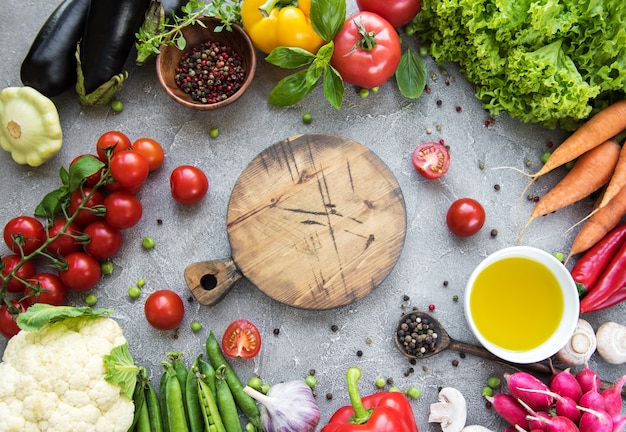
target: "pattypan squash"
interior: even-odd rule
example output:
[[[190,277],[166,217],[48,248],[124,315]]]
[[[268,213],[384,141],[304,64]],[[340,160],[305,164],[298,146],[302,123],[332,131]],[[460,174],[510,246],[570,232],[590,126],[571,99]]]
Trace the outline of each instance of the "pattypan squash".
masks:
[[[23,87],[8,87],[0,91],[0,146],[11,154],[14,161],[20,164],[27,164],[34,167],[41,165],[58,153],[62,145],[62,131],[58,112],[54,102],[33,88],[25,86]]]

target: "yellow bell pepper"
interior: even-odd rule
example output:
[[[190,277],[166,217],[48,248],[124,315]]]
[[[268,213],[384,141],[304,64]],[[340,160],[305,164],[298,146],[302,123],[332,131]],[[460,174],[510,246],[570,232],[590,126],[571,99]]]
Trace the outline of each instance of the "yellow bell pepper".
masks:
[[[242,22],[244,29],[248,34],[256,47],[268,55],[275,47],[298,47],[315,54],[324,43],[323,39],[314,31],[310,18],[310,0],[243,0],[241,8]]]

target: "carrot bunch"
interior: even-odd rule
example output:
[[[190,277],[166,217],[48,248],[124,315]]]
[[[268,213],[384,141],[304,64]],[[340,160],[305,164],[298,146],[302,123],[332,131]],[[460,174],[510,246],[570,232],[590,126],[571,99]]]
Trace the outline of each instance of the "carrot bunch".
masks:
[[[585,251],[602,239],[608,232],[616,226],[626,214],[626,145],[622,147],[613,139],[626,129],[626,99],[612,104],[592,117],[572,134],[553,152],[540,170],[530,176],[531,180],[525,190],[540,177],[569,162],[576,161],[575,165],[560,182],[537,202],[522,231],[535,219],[565,207],[586,197],[606,185],[606,189],[594,210],[589,215],[574,241],[568,257]]]

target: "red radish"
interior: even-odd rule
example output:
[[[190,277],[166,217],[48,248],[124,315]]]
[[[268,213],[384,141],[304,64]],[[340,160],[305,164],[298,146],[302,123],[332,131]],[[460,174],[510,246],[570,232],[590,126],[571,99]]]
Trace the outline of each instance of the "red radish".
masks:
[[[512,374],[505,373],[504,375],[510,394],[515,398],[523,401],[535,411],[546,411],[554,404],[554,398],[550,395],[542,392],[551,392],[546,384],[531,374],[526,372],[516,372]],[[543,393],[525,391],[523,390],[539,390]]]
[[[547,394],[551,396],[556,400],[554,408],[557,415],[567,417],[576,423],[580,420],[581,414],[577,406],[577,402],[571,398],[566,396],[562,396],[557,393],[548,391],[535,390],[525,389],[519,389],[522,391],[538,393]]]
[[[617,415],[619,416],[613,416],[613,432],[623,432],[623,431],[626,426],[626,416]]]
[[[606,411],[598,410],[593,410],[583,407],[578,407],[583,411],[579,424],[579,428],[580,432],[613,432],[613,422],[611,416]]]
[[[597,391],[600,387],[600,378],[597,373],[590,369],[586,363],[585,368],[579,371],[575,376],[577,380],[581,387],[583,393],[593,390]]]
[[[499,393],[491,397],[487,396],[486,399],[491,402],[494,408],[503,419],[513,426],[518,425],[524,429],[528,429],[527,410],[512,396],[505,393]]]
[[[570,398],[577,402],[583,394],[582,388],[574,375],[571,373],[569,368],[553,375],[549,384],[550,390],[562,396]]]
[[[529,427],[531,431],[546,431],[547,429],[547,425],[545,422],[534,419],[530,419],[529,422]],[[548,418],[552,416],[547,412],[544,411],[534,412],[534,416]]]
[[[548,425],[547,432],[579,432],[578,426],[573,421],[566,417],[560,416],[555,416],[547,418],[539,417],[533,417],[540,421],[545,423]]]
[[[604,390],[601,394],[605,403],[605,408],[608,413],[613,417],[620,414],[622,407],[621,393],[622,389],[626,383],[626,375],[623,375],[610,389]]]
[[[583,395],[579,400],[578,404],[586,408],[597,410],[605,410],[605,403],[604,399],[600,393],[595,390],[591,390],[583,394]]]

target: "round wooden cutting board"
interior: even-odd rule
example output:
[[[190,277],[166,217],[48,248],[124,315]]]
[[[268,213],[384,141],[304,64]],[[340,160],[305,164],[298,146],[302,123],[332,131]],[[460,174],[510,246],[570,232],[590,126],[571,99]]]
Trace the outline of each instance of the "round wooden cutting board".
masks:
[[[271,298],[294,307],[319,310],[335,308],[353,303],[371,293],[392,270],[402,251],[406,230],[405,202],[399,186],[385,164],[371,151],[357,142],[338,136],[326,134],[305,134],[286,139],[271,146],[258,155],[242,172],[232,191],[227,214],[227,228],[232,258],[228,260],[199,262],[185,268],[185,279],[191,291],[201,304],[211,305],[217,303],[238,279],[244,276]]]

